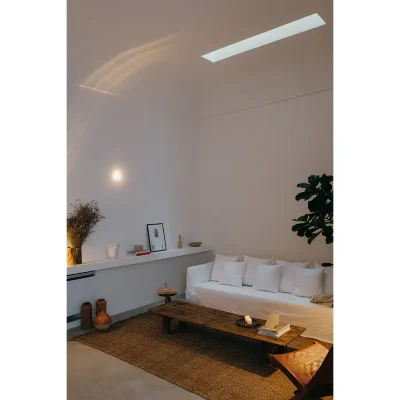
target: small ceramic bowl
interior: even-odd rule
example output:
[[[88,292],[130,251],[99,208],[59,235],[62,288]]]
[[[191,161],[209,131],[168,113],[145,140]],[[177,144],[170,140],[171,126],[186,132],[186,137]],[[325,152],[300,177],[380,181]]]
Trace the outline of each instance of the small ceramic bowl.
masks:
[[[202,243],[203,242],[193,242],[188,244],[190,245],[188,246],[195,247],[200,247]]]

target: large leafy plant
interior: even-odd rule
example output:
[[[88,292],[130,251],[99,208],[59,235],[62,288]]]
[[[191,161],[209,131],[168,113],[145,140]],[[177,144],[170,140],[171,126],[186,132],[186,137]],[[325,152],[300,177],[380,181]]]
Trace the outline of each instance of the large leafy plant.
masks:
[[[308,200],[308,205],[309,213],[292,220],[299,223],[292,226],[292,231],[296,232],[298,236],[307,238],[308,244],[311,244],[315,238],[322,234],[325,238],[327,244],[333,243],[333,176],[323,174],[322,176],[316,175],[308,176],[308,183],[299,183],[296,187],[304,188],[303,192],[297,194],[295,198],[297,201],[302,200]]]

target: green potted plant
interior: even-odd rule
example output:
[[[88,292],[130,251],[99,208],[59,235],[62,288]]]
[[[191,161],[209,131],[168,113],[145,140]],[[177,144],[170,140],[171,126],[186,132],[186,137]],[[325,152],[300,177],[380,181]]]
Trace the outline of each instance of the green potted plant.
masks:
[[[93,200],[87,203],[82,203],[79,198],[75,204],[71,204],[72,210],[67,218],[67,235],[71,246],[67,250],[68,265],[82,264],[82,247],[90,234],[94,232],[93,229],[101,219],[105,218],[100,212],[98,205],[98,202]]]
[[[296,186],[305,190],[297,194],[295,198],[297,201],[304,200],[308,200],[308,205],[309,213],[294,219],[297,223],[292,226],[292,231],[296,232],[298,236],[307,238],[308,244],[311,244],[315,238],[322,234],[325,238],[326,245],[333,243],[333,176],[324,174],[322,175],[312,175],[308,177],[308,183],[300,183]]]

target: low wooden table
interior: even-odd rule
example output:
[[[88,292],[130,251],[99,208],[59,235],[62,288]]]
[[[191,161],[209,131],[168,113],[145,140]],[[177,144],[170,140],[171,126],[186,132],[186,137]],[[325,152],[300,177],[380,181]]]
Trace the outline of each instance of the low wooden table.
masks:
[[[292,325],[289,331],[277,339],[257,334],[258,328],[244,328],[236,325],[236,321],[243,316],[194,304],[176,300],[162,305],[151,308],[149,311],[163,317],[163,329],[164,333],[170,333],[170,325],[172,319],[178,319],[180,326],[184,328],[186,323],[190,323],[215,329],[219,331],[228,332],[238,336],[241,336],[257,340],[264,344],[268,343],[272,345],[271,353],[276,351],[279,347],[282,351],[286,351],[288,344],[305,331],[305,328]],[[265,324],[266,320],[256,319],[261,325]]]

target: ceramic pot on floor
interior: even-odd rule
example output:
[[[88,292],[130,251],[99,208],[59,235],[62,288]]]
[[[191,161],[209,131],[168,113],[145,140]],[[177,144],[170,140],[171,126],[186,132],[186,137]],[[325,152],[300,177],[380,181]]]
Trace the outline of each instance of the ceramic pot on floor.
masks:
[[[94,326],[97,331],[102,332],[106,332],[110,329],[111,323],[111,317],[104,311],[100,311],[97,315],[94,320]]]

